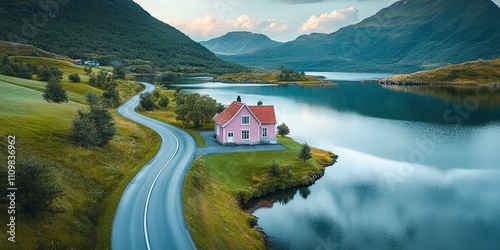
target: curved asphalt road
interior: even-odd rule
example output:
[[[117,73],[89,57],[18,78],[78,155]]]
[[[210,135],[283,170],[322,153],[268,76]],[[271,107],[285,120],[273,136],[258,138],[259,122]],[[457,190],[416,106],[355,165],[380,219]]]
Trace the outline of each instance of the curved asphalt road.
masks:
[[[112,231],[112,249],[118,250],[127,249],[196,249],[190,236],[184,216],[182,204],[182,189],[185,176],[193,160],[197,147],[194,140],[190,135],[175,127],[138,114],[134,110],[139,103],[139,94],[128,101],[117,110],[118,113],[134,121],[142,124],[156,131],[161,137],[162,143],[158,153],[131,181],[123,193],[115,215]],[[147,87],[142,93],[154,91],[154,86],[146,83],[141,83]]]

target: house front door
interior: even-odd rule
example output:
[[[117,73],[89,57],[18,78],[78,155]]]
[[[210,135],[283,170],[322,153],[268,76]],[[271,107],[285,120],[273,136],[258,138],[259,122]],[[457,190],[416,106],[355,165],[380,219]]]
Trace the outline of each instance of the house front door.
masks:
[[[228,133],[227,142],[230,143],[234,143],[234,133],[235,132],[231,131],[229,132]]]

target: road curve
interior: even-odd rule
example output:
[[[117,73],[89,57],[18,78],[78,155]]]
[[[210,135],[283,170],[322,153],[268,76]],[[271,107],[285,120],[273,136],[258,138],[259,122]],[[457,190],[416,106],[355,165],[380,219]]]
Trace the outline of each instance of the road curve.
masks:
[[[140,99],[138,94],[118,108],[117,112],[123,116],[154,130],[161,136],[162,141],[161,146],[157,154],[132,180],[124,190],[115,215],[112,231],[112,249],[118,250],[127,249],[196,249],[190,236],[184,216],[182,204],[182,189],[185,176],[193,160],[197,147],[193,138],[185,132],[175,127],[141,115],[135,112],[135,108],[139,103]],[[152,84],[141,83],[147,87],[142,93],[152,92],[155,88]]]

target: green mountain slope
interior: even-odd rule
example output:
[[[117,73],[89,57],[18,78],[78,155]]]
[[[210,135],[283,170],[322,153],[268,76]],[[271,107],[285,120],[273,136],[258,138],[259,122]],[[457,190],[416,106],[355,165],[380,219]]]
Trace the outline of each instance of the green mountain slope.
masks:
[[[254,52],[259,50],[264,49],[275,47],[283,43],[272,40],[268,37],[262,34],[250,33],[252,32],[237,31],[239,32],[230,32],[220,37],[205,41],[199,43],[208,48],[211,51],[217,54],[230,55],[236,55]]]
[[[109,0],[105,1],[89,0],[41,1],[29,0],[19,1],[0,1],[0,40],[31,44],[47,51],[67,55],[73,58],[98,59],[105,64],[115,60],[120,60],[128,64],[140,64],[180,72],[209,72],[213,73],[242,70],[241,66],[226,62],[216,58],[214,54],[176,29],[156,19],[131,0]]]
[[[288,67],[303,70],[345,71],[410,72],[440,66],[449,63],[456,63],[478,59],[493,59],[500,56],[500,8],[490,0],[402,0],[380,11],[375,15],[364,20],[357,24],[343,28],[333,34],[315,34],[300,37],[295,40],[274,48],[259,51],[251,54],[238,56],[222,57],[232,61],[249,65],[259,65],[277,67],[283,64]]]

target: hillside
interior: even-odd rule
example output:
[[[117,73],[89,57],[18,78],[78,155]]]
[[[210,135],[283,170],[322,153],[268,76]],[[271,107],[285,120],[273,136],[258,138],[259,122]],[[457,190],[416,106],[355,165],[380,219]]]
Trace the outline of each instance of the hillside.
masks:
[[[115,137],[107,144],[99,148],[89,149],[77,146],[70,137],[72,122],[78,111],[86,106],[86,92],[91,91],[101,95],[104,90],[93,87],[83,83],[88,81],[84,73],[83,68],[63,60],[34,57],[18,57],[21,61],[40,65],[57,66],[64,74],[62,84],[68,95],[69,102],[58,104],[45,102],[42,96],[46,82],[23,79],[0,75],[0,149],[0,157],[7,160],[7,136],[16,135],[16,165],[22,157],[31,156],[39,158],[53,165],[54,181],[63,191],[48,209],[33,215],[22,211],[23,204],[16,199],[16,243],[7,242],[7,230],[0,231],[0,236],[3,240],[1,249],[110,249],[111,228],[116,207],[127,184],[157,151],[160,139],[152,130],[129,121],[113,112],[114,120],[117,130]],[[129,81],[119,81],[117,87],[123,99],[127,99],[141,90],[139,84]],[[67,76],[72,73],[79,73],[82,77],[82,83],[69,83]],[[0,209],[7,212],[9,204],[6,196],[1,196],[0,201]],[[3,163],[0,167],[0,178],[7,180],[7,165]],[[8,222],[8,213],[1,213],[0,220]],[[0,183],[0,188],[6,190],[7,181]],[[15,171],[21,172],[18,164]],[[18,195],[26,190],[17,190]]]
[[[3,41],[0,40],[0,54],[2,54],[12,56],[32,56],[52,58],[57,58],[70,60],[68,57],[49,52],[40,49],[34,46],[30,45],[15,43],[11,42]]]
[[[128,65],[145,65],[150,67],[179,72],[206,72],[215,73],[241,71],[243,67],[220,60],[211,52],[176,29],[156,19],[131,0],[109,0],[105,1],[91,0],[83,1],[79,0],[57,1],[48,2],[31,0],[0,1],[0,40],[31,44],[44,50],[68,56],[72,58],[97,59],[102,63],[106,64],[116,60],[121,61]]]
[[[405,0],[397,2],[355,25],[348,26],[330,34],[316,34],[301,36],[295,40],[276,47],[244,55],[220,57],[231,61],[253,66],[278,67],[282,65],[300,70],[321,71],[387,72],[404,73],[433,68],[451,63],[458,63],[475,60],[479,58],[488,59],[500,57],[500,8],[490,0]]]
[[[199,42],[211,51],[217,54],[228,55],[236,55],[248,53],[255,52],[259,50],[264,49],[275,47],[283,43],[272,40],[268,37],[262,34],[258,34],[249,32],[240,31],[238,32],[230,32],[220,37],[205,41]]]
[[[379,80],[379,83],[389,85],[464,85],[493,84],[496,86],[500,87],[500,59],[494,60],[479,60],[453,65],[449,65],[432,70],[422,71],[410,74],[395,75]]]

